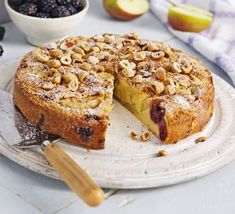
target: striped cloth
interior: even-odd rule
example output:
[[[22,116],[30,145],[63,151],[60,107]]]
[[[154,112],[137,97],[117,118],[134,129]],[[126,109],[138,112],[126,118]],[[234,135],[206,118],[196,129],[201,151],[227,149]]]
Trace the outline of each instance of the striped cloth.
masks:
[[[211,61],[215,63],[223,69],[230,77],[235,85],[235,0],[172,0],[176,3],[182,3],[191,5],[199,7],[208,10],[214,14],[214,20],[212,26],[208,30],[198,33],[183,32],[174,30],[168,25],[167,20],[167,14],[168,8],[172,6],[165,0],[150,0],[151,8],[152,11],[168,29],[174,35],[192,47]]]

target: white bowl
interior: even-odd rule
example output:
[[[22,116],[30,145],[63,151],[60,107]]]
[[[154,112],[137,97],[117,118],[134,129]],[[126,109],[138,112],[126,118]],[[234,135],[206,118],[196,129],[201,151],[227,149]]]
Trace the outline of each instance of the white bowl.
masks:
[[[16,11],[10,7],[7,0],[5,0],[5,6],[7,10],[10,17],[15,25],[25,34],[28,41],[30,43],[37,46],[45,46],[54,41],[68,36],[70,32],[72,32],[83,19],[85,16],[89,7],[89,4],[88,0],[84,0],[84,6],[83,10],[73,15],[65,17],[59,18],[41,18],[24,15]]]

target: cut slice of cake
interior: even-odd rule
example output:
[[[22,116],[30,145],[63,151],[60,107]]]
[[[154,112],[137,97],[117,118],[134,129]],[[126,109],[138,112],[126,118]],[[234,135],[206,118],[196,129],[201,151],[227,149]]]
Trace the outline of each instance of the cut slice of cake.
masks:
[[[115,98],[134,114],[138,118],[164,143],[173,143],[203,129],[213,114],[214,104],[214,88],[210,72],[202,64],[199,60],[165,44],[152,41],[139,39],[137,35],[131,34],[123,36],[108,34],[98,36],[88,37],[71,37],[53,44],[47,48],[38,48],[26,55],[23,59],[16,73],[14,89],[14,102],[30,122],[43,130],[61,136],[70,142],[83,145],[87,148],[96,149],[104,149],[105,132],[109,123],[108,116],[112,108],[113,90]]]

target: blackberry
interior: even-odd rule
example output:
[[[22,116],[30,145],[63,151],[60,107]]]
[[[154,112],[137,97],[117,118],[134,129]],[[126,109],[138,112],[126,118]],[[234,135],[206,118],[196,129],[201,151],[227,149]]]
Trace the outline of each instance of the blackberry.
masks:
[[[25,15],[34,16],[36,14],[37,10],[37,5],[32,3],[25,3],[21,5],[20,6],[18,10],[19,12]]]
[[[1,26],[0,27],[0,42],[2,40],[5,34],[5,28]]]
[[[72,5],[76,8],[77,12],[81,11],[83,8],[83,4],[81,0],[72,0]]]
[[[17,10],[19,6],[23,3],[23,0],[8,0],[9,5],[14,9]]]
[[[54,8],[51,10],[51,15],[53,18],[57,18],[62,17],[69,16],[71,15],[68,9],[64,6],[58,6]]]
[[[60,5],[65,5],[70,4],[72,0],[57,0],[57,3]]]
[[[57,6],[57,4],[56,0],[42,0],[38,3],[38,7],[40,12],[48,13],[52,12],[50,11]]]
[[[81,128],[83,127],[77,129],[77,133],[79,134],[81,139],[84,141],[88,141],[92,136],[94,132],[92,128],[88,127],[89,128]]]
[[[70,4],[66,5],[66,6],[70,13],[70,15],[76,14],[77,12],[76,8],[71,4]]]
[[[50,18],[50,14],[49,13],[37,12],[35,16],[41,18]]]
[[[2,56],[4,51],[2,46],[0,44],[0,56]]]

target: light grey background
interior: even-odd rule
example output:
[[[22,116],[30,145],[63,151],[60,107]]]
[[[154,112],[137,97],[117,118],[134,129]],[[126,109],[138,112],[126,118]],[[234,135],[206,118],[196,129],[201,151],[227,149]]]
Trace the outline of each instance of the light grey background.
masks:
[[[5,0],[0,0],[0,24],[7,22],[10,20],[5,8],[4,1]]]

